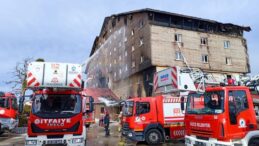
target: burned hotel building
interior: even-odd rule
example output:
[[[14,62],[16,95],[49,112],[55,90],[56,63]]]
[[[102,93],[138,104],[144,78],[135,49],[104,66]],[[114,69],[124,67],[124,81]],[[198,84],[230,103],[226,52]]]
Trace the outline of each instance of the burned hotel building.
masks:
[[[157,71],[173,66],[186,66],[186,61],[190,67],[199,68],[203,71],[212,75],[218,80],[222,80],[227,76],[235,77],[239,81],[238,76],[243,75],[250,72],[249,59],[246,40],[243,36],[244,31],[250,31],[250,27],[239,26],[229,23],[223,23],[215,21],[151,9],[143,9],[112,15],[105,18],[99,35],[94,41],[90,55],[90,59],[87,63],[86,68],[87,77],[92,79],[87,81],[87,87],[110,88],[118,97],[125,98],[132,96],[151,96],[152,92],[153,74]]]

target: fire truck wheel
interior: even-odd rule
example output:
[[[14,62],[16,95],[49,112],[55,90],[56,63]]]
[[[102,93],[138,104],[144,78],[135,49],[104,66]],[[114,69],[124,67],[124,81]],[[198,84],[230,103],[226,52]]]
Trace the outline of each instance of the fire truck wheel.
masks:
[[[161,143],[162,139],[162,135],[160,131],[156,129],[152,129],[148,131],[145,136],[146,142],[150,145],[157,145]]]

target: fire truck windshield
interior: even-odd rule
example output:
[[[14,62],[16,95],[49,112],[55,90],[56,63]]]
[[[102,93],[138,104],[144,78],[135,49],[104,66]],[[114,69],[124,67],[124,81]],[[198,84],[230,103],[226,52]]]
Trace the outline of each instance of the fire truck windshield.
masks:
[[[134,102],[132,101],[126,101],[123,107],[123,116],[132,116],[133,114],[133,108]]]
[[[0,107],[4,108],[8,108],[9,107],[8,98],[0,98]]]
[[[209,91],[211,92],[206,92],[203,94],[196,94],[198,93],[190,94],[188,95],[187,106],[187,113],[190,114],[219,114],[224,112],[224,91]]]
[[[77,114],[81,112],[81,96],[79,95],[50,95],[45,94],[41,95],[36,95],[33,99],[32,109],[32,113],[37,115],[44,116],[49,115],[47,116],[64,115],[72,115]]]

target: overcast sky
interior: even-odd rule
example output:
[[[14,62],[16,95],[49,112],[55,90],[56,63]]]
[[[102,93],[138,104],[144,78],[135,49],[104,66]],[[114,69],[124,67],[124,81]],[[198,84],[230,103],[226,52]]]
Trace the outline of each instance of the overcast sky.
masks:
[[[177,13],[204,18],[229,23],[248,26],[252,28],[252,32],[246,32],[245,34],[248,44],[252,74],[259,74],[259,68],[259,19],[258,20],[259,13],[258,8],[259,2],[256,0],[240,0],[238,3],[237,0],[211,0],[207,1],[195,0],[192,1],[188,0],[129,0],[0,0],[0,87],[0,91],[6,91],[10,90],[10,86],[5,85],[4,81],[11,80],[11,72],[17,62],[21,62],[24,58],[31,57],[35,59],[39,58],[43,58],[47,61],[82,63],[87,59],[95,37],[99,34],[104,18],[110,15],[127,11],[145,8],[150,8]]]

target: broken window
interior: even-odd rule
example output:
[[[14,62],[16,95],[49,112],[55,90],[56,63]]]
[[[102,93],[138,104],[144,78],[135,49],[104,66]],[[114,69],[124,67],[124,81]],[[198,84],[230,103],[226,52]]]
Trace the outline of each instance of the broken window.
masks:
[[[127,27],[127,17],[124,17],[124,23]]]
[[[142,28],[144,26],[144,22],[142,18],[139,22],[139,28]]]
[[[201,38],[200,42],[201,40],[201,45],[208,45],[208,38],[204,37],[201,37]]]
[[[143,37],[140,37],[140,45],[141,47],[144,43]]]
[[[132,45],[131,49],[132,53],[135,49],[134,45]]]
[[[232,65],[232,59],[230,57],[226,57],[226,64],[228,65]]]
[[[198,29],[203,30],[207,30],[207,24],[204,22],[200,21],[198,25]]]
[[[116,25],[116,19],[113,19],[112,22],[112,27],[114,28]]]
[[[125,69],[125,73],[128,69],[128,64],[126,64]]]
[[[202,55],[202,62],[204,63],[208,63],[208,55]]]
[[[131,32],[131,36],[135,35],[134,34],[134,29],[132,29]]]
[[[105,112],[105,108],[103,107],[102,106],[100,110],[102,114],[103,113]]]
[[[136,65],[135,61],[132,61],[132,67],[133,69]]]
[[[175,42],[182,42],[182,34],[175,34]]]
[[[154,19],[157,23],[167,25],[168,26],[170,22],[170,17],[171,16],[162,14],[156,13],[155,12]]]
[[[171,20],[171,24],[177,26],[177,27],[181,27],[183,24],[183,19],[179,17],[172,17]]]
[[[140,63],[143,63],[144,61],[144,56],[142,54],[140,58]]]
[[[224,41],[224,47],[225,49],[230,47],[230,41]]]
[[[180,51],[176,51],[175,56],[176,56],[176,60],[183,60],[183,57],[181,52]]]
[[[190,19],[184,19],[184,28],[191,29],[192,29],[193,23],[194,22]]]

